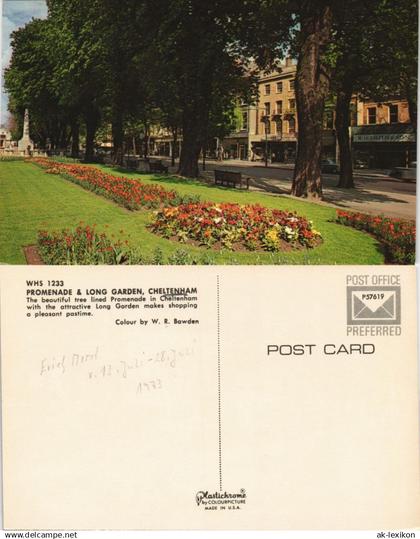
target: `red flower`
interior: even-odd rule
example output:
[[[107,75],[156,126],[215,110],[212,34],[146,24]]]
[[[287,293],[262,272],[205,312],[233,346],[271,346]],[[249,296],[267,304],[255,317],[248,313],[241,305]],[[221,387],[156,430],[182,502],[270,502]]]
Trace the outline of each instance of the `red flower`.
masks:
[[[401,219],[393,219],[382,216],[372,216],[365,214],[344,212],[337,209],[337,221],[342,224],[356,228],[370,233],[383,242],[388,256],[390,260],[397,263],[408,264],[414,263],[415,259],[415,236],[416,232],[415,223],[411,221],[405,221]]]

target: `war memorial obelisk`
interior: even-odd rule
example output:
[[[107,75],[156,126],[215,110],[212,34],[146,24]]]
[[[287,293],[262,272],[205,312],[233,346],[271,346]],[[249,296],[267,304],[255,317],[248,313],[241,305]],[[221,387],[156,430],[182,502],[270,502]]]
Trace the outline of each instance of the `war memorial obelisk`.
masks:
[[[29,113],[28,109],[25,109],[24,120],[23,130],[23,134],[22,138],[18,141],[18,147],[19,151],[23,151],[29,154],[29,152],[33,151],[34,147],[34,142],[30,139],[29,130]]]

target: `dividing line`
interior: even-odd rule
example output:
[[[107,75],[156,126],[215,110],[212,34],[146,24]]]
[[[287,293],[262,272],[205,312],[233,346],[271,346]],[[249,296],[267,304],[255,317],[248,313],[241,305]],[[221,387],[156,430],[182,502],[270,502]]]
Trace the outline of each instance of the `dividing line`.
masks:
[[[217,274],[217,359],[218,381],[218,441],[219,463],[219,490],[222,491],[223,490],[222,483],[222,443],[221,400],[221,342],[220,334],[221,336],[220,325],[220,278]]]

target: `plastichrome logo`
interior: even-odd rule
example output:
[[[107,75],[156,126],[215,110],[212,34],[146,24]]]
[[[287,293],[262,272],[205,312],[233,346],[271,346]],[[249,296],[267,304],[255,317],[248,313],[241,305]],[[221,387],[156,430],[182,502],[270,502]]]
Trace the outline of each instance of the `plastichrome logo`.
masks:
[[[202,506],[206,509],[216,510],[217,509],[240,509],[246,502],[246,490],[241,488],[239,492],[216,491],[212,492],[202,490],[197,492],[195,498],[197,506]]]

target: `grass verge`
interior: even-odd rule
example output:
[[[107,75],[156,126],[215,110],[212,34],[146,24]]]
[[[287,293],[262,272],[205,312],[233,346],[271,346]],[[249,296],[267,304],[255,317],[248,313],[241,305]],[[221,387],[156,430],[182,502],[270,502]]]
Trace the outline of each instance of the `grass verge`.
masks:
[[[324,240],[323,244],[313,249],[276,254],[266,253],[234,253],[227,251],[217,252],[198,247],[182,244],[161,238],[147,230],[146,225],[151,221],[152,211],[141,211],[131,212],[121,207],[57,176],[48,174],[34,165],[22,162],[2,162],[0,166],[0,263],[25,264],[23,246],[36,243],[38,229],[57,230],[76,227],[81,222],[97,225],[98,230],[102,229],[111,237],[127,239],[130,245],[149,256],[159,247],[168,258],[180,247],[198,258],[205,252],[209,252],[217,264],[383,264],[384,258],[380,244],[368,234],[335,224],[335,209],[284,197],[209,186],[193,180],[182,180],[176,177],[152,175],[141,175],[117,171],[105,166],[100,167],[108,172],[134,178],[141,178],[142,182],[162,185],[176,190],[181,194],[199,195],[201,199],[217,202],[233,202],[247,204],[260,204],[267,207],[293,211],[313,221],[316,229],[320,231]]]

